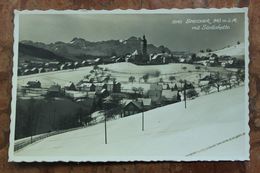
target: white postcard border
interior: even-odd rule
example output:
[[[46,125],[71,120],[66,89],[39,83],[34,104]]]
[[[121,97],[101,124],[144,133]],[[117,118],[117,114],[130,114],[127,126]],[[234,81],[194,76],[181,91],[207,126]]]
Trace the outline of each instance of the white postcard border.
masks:
[[[120,162],[147,161],[145,162],[156,161],[220,161],[220,159],[215,157],[207,156],[209,157],[203,157],[195,158],[191,157],[161,156],[136,156],[132,157],[128,156],[123,158],[119,156],[94,157],[84,156],[66,156],[68,157],[52,156],[49,157],[43,156],[38,157],[34,156],[14,156],[14,144],[15,122],[16,108],[17,80],[18,58],[19,29],[19,16],[29,14],[94,14],[92,15],[101,14],[191,14],[224,13],[244,13],[245,17],[245,84],[245,100],[248,101],[245,105],[246,115],[245,130],[246,128],[245,136],[246,140],[245,149],[246,156],[242,158],[233,157],[231,156],[227,158],[221,158],[221,161],[242,161],[249,160],[250,156],[250,147],[249,138],[250,140],[249,131],[250,131],[249,124],[249,95],[248,97],[249,89],[249,47],[248,16],[248,8],[226,8],[218,9],[214,8],[206,9],[198,8],[196,9],[166,9],[146,10],[148,9],[134,10],[131,9],[127,10],[123,10],[119,9],[113,10],[86,10],[82,9],[78,10],[27,10],[20,11],[16,10],[14,12],[14,29],[13,36],[14,34],[13,55],[13,65],[12,88],[11,115],[9,147],[9,162],[55,162],[59,161],[68,162],[72,161],[75,162],[107,162],[111,161]]]

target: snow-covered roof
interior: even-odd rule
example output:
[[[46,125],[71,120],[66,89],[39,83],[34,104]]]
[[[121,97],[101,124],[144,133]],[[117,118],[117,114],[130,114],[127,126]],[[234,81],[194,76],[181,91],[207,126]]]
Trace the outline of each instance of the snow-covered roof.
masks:
[[[136,50],[131,54],[134,55],[138,55],[138,51]]]
[[[161,53],[153,55],[151,59],[155,60],[156,59],[159,57],[160,57],[164,54]]]
[[[121,100],[124,102],[124,107],[125,107],[131,103],[133,103],[138,109],[142,109],[142,105],[141,102],[133,100],[125,99],[123,100],[125,101]]]
[[[97,62],[100,61],[100,58],[98,58],[93,61]]]
[[[166,98],[170,99],[174,97],[176,97],[178,92],[176,91],[167,90],[163,90],[162,92],[162,96],[166,97]]]
[[[79,86],[82,87],[90,87],[95,84],[92,83],[83,83]]]
[[[65,84],[64,87],[69,87],[74,84],[71,82],[69,82]]]
[[[138,98],[138,101],[142,102],[144,106],[150,106],[151,104],[151,98]]]
[[[106,90],[107,89],[103,89],[102,88],[101,93],[104,93]]]

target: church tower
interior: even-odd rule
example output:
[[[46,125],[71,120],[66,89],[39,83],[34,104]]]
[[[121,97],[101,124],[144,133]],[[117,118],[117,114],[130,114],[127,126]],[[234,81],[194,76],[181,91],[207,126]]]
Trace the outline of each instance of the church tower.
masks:
[[[142,44],[142,53],[143,55],[147,55],[147,41],[145,37],[145,35],[143,35]]]

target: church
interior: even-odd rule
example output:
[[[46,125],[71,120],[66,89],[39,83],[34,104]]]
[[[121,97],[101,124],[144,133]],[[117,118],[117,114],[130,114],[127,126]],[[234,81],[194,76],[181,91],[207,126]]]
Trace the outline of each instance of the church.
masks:
[[[133,57],[131,58],[133,58],[131,62],[137,64],[147,64],[149,61],[149,55],[147,49],[147,41],[145,35],[143,35],[142,40],[140,37],[141,42],[140,43],[141,49],[140,53],[137,51],[135,51],[132,55]]]

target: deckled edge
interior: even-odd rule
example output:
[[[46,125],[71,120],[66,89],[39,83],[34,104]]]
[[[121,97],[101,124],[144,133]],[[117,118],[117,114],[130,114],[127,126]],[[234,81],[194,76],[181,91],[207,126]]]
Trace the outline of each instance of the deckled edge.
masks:
[[[17,90],[17,78],[18,60],[18,51],[19,33],[19,12],[16,10],[14,10],[14,22],[13,41],[14,39],[13,48],[13,64],[12,73],[13,71],[12,80],[12,88],[11,113],[10,120],[11,118],[10,127],[9,148],[8,153],[8,162],[13,161],[15,161],[14,152],[14,146],[15,130],[16,106],[16,102],[17,96],[16,98]]]
[[[244,38],[245,42],[245,102],[246,100],[245,107],[245,128],[246,132],[245,133],[245,143],[246,141],[245,148],[245,153],[247,154],[246,157],[248,157],[244,160],[246,161],[250,160],[250,128],[249,124],[250,118],[250,112],[249,108],[250,104],[249,95],[249,84],[250,86],[249,77],[249,66],[250,62],[249,51],[249,44],[250,46],[249,39],[249,23],[248,8],[246,8],[245,13],[245,29],[244,34],[245,34]]]
[[[138,161],[145,162],[152,162],[173,161],[178,162],[182,161],[186,162],[193,161],[246,161],[250,159],[250,138],[249,115],[249,60],[249,38],[248,7],[239,8],[235,7],[230,8],[199,8],[191,9],[193,8],[180,9],[176,8],[168,9],[153,9],[155,10],[143,9],[143,8],[138,10],[130,9],[99,10],[92,9],[90,10],[83,9],[73,10],[52,10],[54,9],[46,10],[14,10],[14,27],[13,62],[12,90],[11,113],[10,133],[8,157],[8,162],[134,162]],[[245,135],[245,154],[248,154],[242,158],[233,158],[231,157],[227,158],[217,159],[213,157],[202,157],[199,159],[195,158],[183,157],[178,157],[152,156],[148,157],[140,156],[128,157],[123,159],[117,156],[101,157],[91,157],[91,158],[79,156],[53,157],[39,156],[41,157],[29,156],[14,156],[14,137],[15,129],[16,99],[18,59],[19,26],[19,15],[24,14],[83,14],[88,14],[203,14],[212,13],[210,14],[219,13],[244,13],[244,20],[245,28],[244,32],[245,50],[245,112]]]

